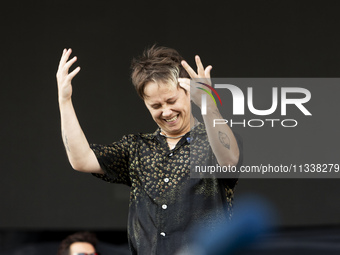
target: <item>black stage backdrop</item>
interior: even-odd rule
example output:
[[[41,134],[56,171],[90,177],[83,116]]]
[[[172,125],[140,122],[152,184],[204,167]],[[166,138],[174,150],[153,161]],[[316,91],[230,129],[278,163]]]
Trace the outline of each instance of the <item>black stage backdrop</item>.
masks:
[[[0,209],[0,229],[42,229],[57,230],[78,229],[125,230],[128,210],[129,188],[121,185],[107,184],[89,175],[73,171],[68,163],[61,138],[55,74],[63,48],[71,47],[82,69],[73,82],[74,90],[73,102],[82,127],[90,142],[109,143],[128,133],[151,132],[157,129],[142,101],[137,97],[130,80],[130,63],[132,58],[154,43],[175,48],[193,65],[195,54],[200,54],[204,64],[213,66],[212,77],[340,77],[340,27],[339,4],[335,1],[269,1],[59,1],[14,1],[2,4],[0,11],[1,28],[0,69],[1,98]],[[338,179],[263,179],[241,179],[236,191],[236,199],[244,193],[256,193],[268,199],[278,209],[281,219],[277,225],[285,226],[339,225],[340,205],[338,197],[340,187]],[[340,137],[327,135],[326,139],[339,139]],[[327,134],[315,132],[319,136]]]

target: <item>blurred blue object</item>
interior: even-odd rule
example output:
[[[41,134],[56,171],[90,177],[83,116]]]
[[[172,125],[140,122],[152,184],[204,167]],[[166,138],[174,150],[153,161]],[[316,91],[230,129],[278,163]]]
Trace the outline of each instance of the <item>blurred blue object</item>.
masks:
[[[274,208],[266,201],[264,199],[257,196],[251,195],[238,199],[238,202],[234,208],[233,218],[223,223],[219,222],[215,224],[215,230],[213,233],[205,227],[200,227],[193,232],[194,240],[189,250],[182,250],[176,255],[217,255],[234,254],[253,243],[259,236],[269,232],[276,219]]]

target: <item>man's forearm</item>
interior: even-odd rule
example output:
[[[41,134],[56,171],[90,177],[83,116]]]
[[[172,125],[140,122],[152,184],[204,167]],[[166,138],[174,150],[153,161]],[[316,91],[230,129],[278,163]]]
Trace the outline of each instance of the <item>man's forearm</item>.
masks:
[[[222,166],[237,165],[239,158],[239,150],[237,142],[235,137],[230,127],[226,124],[213,126],[214,119],[223,119],[217,107],[212,103],[207,110],[208,114],[202,116],[204,120],[210,145],[217,159],[218,163]]]
[[[69,161],[71,165],[75,170],[87,172],[96,172],[100,171],[100,167],[93,152],[90,147],[88,142],[82,130],[76,115],[71,99],[59,102],[61,122],[62,137]]]

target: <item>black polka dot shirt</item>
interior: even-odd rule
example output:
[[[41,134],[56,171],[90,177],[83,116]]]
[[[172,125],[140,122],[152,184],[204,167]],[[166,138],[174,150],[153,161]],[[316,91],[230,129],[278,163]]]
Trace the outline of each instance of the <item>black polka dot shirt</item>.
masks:
[[[190,178],[190,160],[194,160],[203,165],[216,164],[216,160],[209,145],[204,125],[200,123],[195,129],[185,135],[171,151],[164,137],[160,135],[160,130],[150,134],[125,135],[120,141],[107,145],[90,144],[105,174],[92,174],[107,182],[125,184],[131,186],[128,223],[128,237],[131,254],[153,254],[172,255],[179,249],[187,246],[193,238],[192,228],[204,221],[208,228],[218,221],[224,221],[231,218],[234,189],[238,179],[216,179],[212,178],[198,179]],[[190,155],[190,147],[200,143],[199,155]],[[240,154],[239,166],[242,158],[242,145],[237,136]]]

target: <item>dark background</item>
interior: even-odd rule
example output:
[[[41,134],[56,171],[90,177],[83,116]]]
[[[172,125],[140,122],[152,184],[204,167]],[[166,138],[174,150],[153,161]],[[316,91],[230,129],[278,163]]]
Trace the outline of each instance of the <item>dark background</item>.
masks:
[[[128,208],[129,188],[119,185],[107,184],[89,175],[73,171],[68,162],[61,138],[55,74],[63,48],[71,47],[82,69],[73,82],[74,87],[73,100],[78,117],[89,142],[109,143],[128,133],[155,131],[156,127],[147,110],[134,91],[130,78],[130,62],[133,57],[141,54],[146,47],[155,43],[177,49],[192,66],[195,54],[200,54],[204,64],[213,65],[212,76],[217,77],[340,77],[340,27],[339,4],[335,1],[267,1],[128,1],[124,2],[106,1],[15,1],[1,5],[0,13],[0,47],[1,121],[0,139],[1,144],[0,213],[0,229],[2,234],[24,231],[71,231],[85,229],[96,231],[125,231]],[[278,209],[280,216],[279,227],[337,226],[340,222],[340,208],[338,196],[340,188],[338,179],[279,179],[242,179],[237,187],[235,198],[247,193],[255,193],[264,196]],[[321,130],[315,130],[315,135],[322,136]],[[338,135],[334,134],[333,139],[339,139]]]

